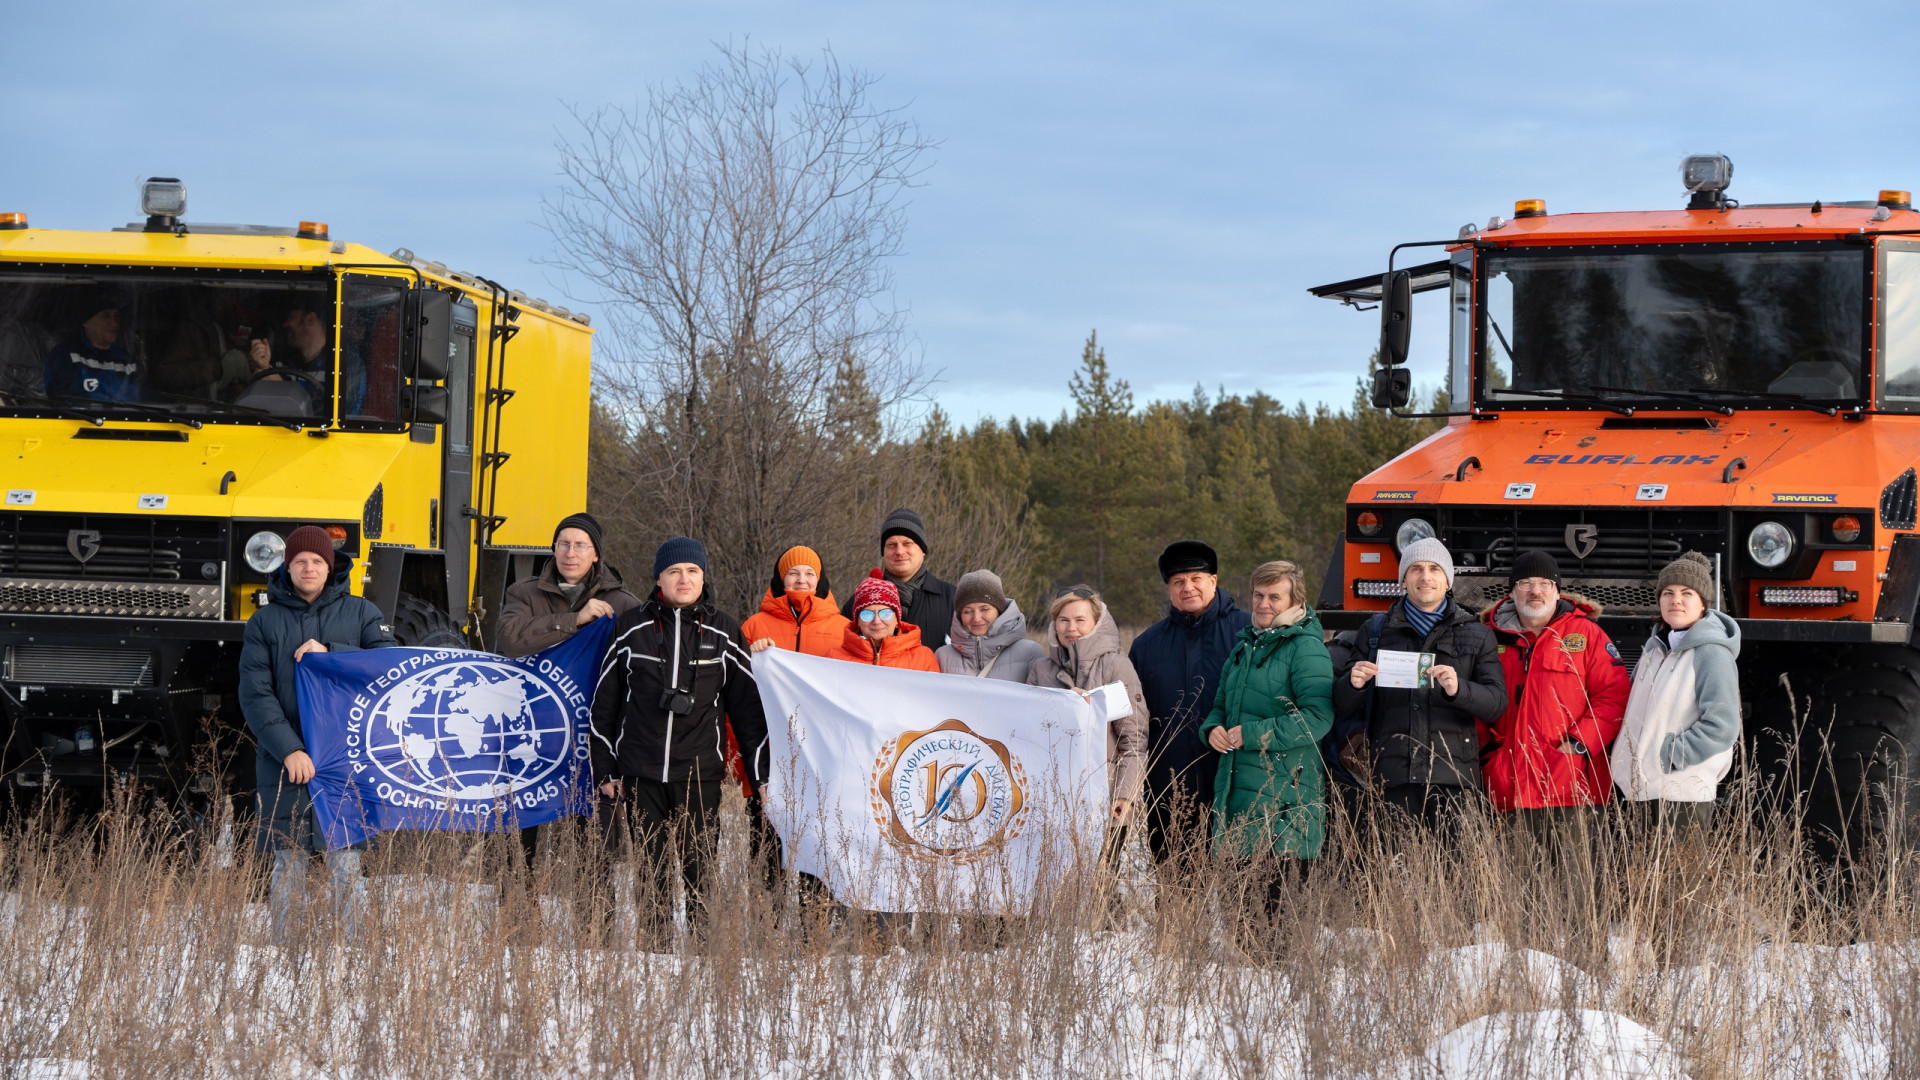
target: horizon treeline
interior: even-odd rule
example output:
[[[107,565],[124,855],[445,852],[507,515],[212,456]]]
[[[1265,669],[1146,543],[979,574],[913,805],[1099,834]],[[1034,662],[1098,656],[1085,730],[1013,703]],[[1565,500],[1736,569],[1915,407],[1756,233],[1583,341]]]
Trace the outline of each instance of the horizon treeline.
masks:
[[[759,608],[779,552],[799,542],[819,550],[839,599],[878,561],[878,523],[894,505],[915,507],[927,522],[932,572],[949,581],[983,567],[997,572],[1036,628],[1054,590],[1083,583],[1100,590],[1123,625],[1142,626],[1165,613],[1156,555],[1172,540],[1197,537],[1219,550],[1223,588],[1244,601],[1250,571],[1264,560],[1286,558],[1301,565],[1313,601],[1343,521],[1346,494],[1357,479],[1439,428],[1440,420],[1398,418],[1367,403],[1363,376],[1347,408],[1284,403],[1269,393],[1210,395],[1198,386],[1187,400],[1137,403],[1127,382],[1113,375],[1096,332],[1088,337],[1069,385],[1073,406],[1054,419],[987,419],[959,428],[936,406],[916,430],[888,434],[877,423],[797,425],[783,412],[781,443],[770,452],[737,432],[767,425],[704,422],[689,435],[614,414],[614,394],[595,401],[588,505],[607,524],[607,557],[643,593],[655,545],[681,532],[707,542],[716,603],[741,618]],[[660,487],[681,485],[682,461],[711,461],[700,515],[663,509]],[[736,501],[778,510],[745,514],[737,523],[724,513]],[[768,463],[804,456],[815,464],[778,473]],[[1431,411],[1445,411],[1445,394],[1431,394]],[[827,395],[829,401],[859,395],[857,388]],[[874,402],[853,410],[876,417]]]
[[[1184,538],[1204,539],[1220,553],[1221,585],[1243,601],[1252,570],[1264,561],[1285,558],[1301,565],[1313,601],[1344,518],[1346,493],[1360,477],[1440,428],[1441,420],[1399,418],[1369,405],[1362,378],[1347,409],[1284,403],[1267,392],[1210,395],[1198,384],[1188,400],[1137,403],[1127,382],[1113,375],[1096,332],[1089,335],[1069,385],[1073,406],[1052,421],[1012,418],[955,429],[937,408],[919,437],[968,500],[996,519],[1011,515],[1030,557],[1028,566],[993,567],[1036,622],[1035,606],[1057,589],[1087,583],[1103,594],[1121,624],[1142,625],[1162,617],[1166,606],[1155,560],[1167,543]],[[1434,393],[1430,412],[1446,410],[1444,391]],[[954,574],[973,568],[945,565]]]

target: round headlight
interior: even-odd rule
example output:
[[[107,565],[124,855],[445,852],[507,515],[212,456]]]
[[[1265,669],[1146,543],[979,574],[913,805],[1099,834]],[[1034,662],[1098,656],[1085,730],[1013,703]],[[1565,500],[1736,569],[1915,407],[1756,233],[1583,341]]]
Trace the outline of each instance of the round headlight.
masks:
[[[1383,525],[1380,515],[1373,511],[1368,510],[1358,513],[1356,520],[1357,531],[1362,535],[1370,537],[1378,535]]]
[[[1433,526],[1425,520],[1417,517],[1412,517],[1404,521],[1396,531],[1395,540],[1397,550],[1404,551],[1407,546],[1419,540],[1434,537],[1436,533]]]
[[[1794,554],[1795,542],[1792,534],[1786,526],[1778,522],[1768,521],[1756,525],[1751,531],[1747,539],[1747,549],[1754,562],[1763,568],[1776,569],[1785,564]]]
[[[263,530],[250,537],[244,549],[245,560],[252,569],[260,573],[269,573],[279,568],[284,560],[285,544],[283,538],[274,532]]]

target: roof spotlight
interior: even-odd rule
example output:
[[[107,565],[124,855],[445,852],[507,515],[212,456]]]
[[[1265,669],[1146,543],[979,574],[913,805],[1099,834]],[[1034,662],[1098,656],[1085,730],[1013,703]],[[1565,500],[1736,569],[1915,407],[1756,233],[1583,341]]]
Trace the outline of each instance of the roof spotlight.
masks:
[[[1730,183],[1733,172],[1733,164],[1727,156],[1719,154],[1687,156],[1681,164],[1683,184],[1692,195],[1687,209],[1719,210],[1727,208],[1724,193]]]
[[[173,231],[186,210],[186,194],[184,185],[178,178],[158,177],[149,177],[140,186],[142,212],[148,216],[145,232],[162,232]]]

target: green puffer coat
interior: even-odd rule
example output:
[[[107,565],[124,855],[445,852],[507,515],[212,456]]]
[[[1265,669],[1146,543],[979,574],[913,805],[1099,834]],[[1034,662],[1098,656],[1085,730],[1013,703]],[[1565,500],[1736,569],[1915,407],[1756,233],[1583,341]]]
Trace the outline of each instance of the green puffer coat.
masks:
[[[1326,778],[1318,744],[1333,725],[1332,666],[1319,619],[1310,608],[1306,608],[1292,625],[1243,629],[1224,668],[1214,706],[1199,730],[1205,740],[1213,727],[1242,728],[1243,746],[1222,755],[1216,775],[1214,804],[1214,850],[1219,855],[1249,858],[1262,852],[1309,859],[1318,857],[1324,840]]]

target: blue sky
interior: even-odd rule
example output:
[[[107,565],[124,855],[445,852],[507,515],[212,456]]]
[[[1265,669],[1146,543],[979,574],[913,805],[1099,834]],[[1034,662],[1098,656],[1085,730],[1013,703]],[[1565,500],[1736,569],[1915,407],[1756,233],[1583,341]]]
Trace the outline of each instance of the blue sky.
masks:
[[[592,308],[553,267],[539,202],[557,188],[555,148],[573,104],[632,103],[712,59],[712,42],[745,39],[804,55],[830,45],[845,64],[883,74],[880,100],[903,105],[941,145],[914,200],[896,284],[942,405],[957,418],[1059,413],[1085,334],[1097,327],[1114,368],[1143,399],[1187,396],[1195,385],[1343,404],[1378,332],[1375,319],[1308,297],[1307,286],[1378,270],[1393,242],[1439,238],[1537,196],[1554,212],[1680,206],[1677,162],[1686,152],[1724,151],[1737,163],[1732,195],[1747,201],[1870,199],[1880,187],[1920,188],[1920,128],[1910,67],[1920,18],[1901,4],[1420,4],[652,4],[273,5],[185,2],[172,5],[38,4],[9,11],[9,59],[0,72],[0,210],[28,210],[35,225],[99,229],[135,218],[137,178],[158,173],[187,180],[191,219],[272,222],[327,219],[336,238],[414,251],[568,305]],[[1415,372],[1429,384],[1441,377],[1438,307],[1418,313]]]

